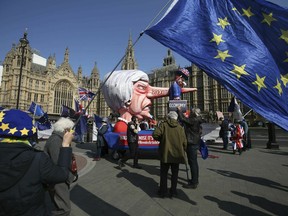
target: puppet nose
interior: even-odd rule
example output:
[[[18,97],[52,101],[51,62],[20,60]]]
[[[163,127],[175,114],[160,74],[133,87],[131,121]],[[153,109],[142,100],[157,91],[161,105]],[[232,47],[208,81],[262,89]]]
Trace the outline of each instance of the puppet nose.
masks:
[[[148,98],[152,99],[157,98],[164,97],[169,95],[169,88],[165,88],[157,87],[150,86],[149,89],[147,96]]]

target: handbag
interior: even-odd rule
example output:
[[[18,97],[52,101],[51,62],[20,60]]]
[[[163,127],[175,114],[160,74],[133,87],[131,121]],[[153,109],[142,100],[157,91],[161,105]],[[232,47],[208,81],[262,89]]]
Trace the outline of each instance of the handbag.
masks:
[[[200,139],[199,150],[201,154],[202,159],[204,159],[204,160],[208,158],[209,153],[208,148],[204,140],[202,139]]]
[[[71,172],[74,176],[73,182],[76,182],[78,179],[78,172],[76,158],[74,154],[72,153],[71,167],[70,170]]]

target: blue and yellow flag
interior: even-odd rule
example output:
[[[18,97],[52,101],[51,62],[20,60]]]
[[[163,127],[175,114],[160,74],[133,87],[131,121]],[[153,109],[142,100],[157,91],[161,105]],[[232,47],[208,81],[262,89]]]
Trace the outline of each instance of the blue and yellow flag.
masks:
[[[270,121],[275,123],[286,130],[288,130],[288,39],[288,10],[274,4],[261,0],[180,0],[171,6],[164,17],[154,26],[144,32],[164,45],[170,48],[190,61],[205,71],[208,75],[216,80],[246,105]]]

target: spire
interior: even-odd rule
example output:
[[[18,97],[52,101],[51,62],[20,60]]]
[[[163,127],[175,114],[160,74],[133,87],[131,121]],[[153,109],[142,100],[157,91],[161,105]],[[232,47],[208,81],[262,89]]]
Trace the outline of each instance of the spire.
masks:
[[[122,63],[122,65],[121,69],[124,70],[130,70],[137,69],[138,67],[138,65],[135,59],[134,54],[134,50],[132,40],[131,31],[129,35],[128,45],[126,51],[125,57]]]
[[[172,49],[168,49],[167,54],[167,55],[163,60],[163,66],[169,66],[167,65],[175,64],[176,62],[171,50]]]
[[[69,63],[69,51],[68,46],[65,51],[64,60],[65,63]]]
[[[98,77],[99,75],[99,71],[97,66],[97,62],[95,60],[94,68],[92,70],[91,75],[94,76]]]

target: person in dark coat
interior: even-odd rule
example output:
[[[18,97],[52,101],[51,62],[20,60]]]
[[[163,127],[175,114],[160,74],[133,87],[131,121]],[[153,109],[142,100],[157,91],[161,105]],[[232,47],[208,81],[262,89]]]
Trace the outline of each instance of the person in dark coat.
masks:
[[[30,138],[36,134],[37,130],[32,123],[32,119],[26,112],[14,109],[9,110],[4,110],[0,111],[0,162],[1,166],[0,173],[0,215],[19,216],[28,216],[35,215],[40,216],[49,215],[45,205],[45,189],[43,185],[50,184],[54,184],[67,181],[71,159],[72,149],[70,145],[74,136],[72,132],[64,133],[63,140],[59,143],[60,147],[59,158],[56,165],[52,162],[48,155],[41,151],[34,149],[29,142]]]
[[[48,189],[52,202],[52,215],[69,216],[71,211],[70,196],[70,185],[73,181],[75,177],[70,171],[69,174],[69,178],[64,182],[56,184],[50,184]],[[48,139],[44,147],[44,151],[49,155],[55,165],[59,159],[59,152],[61,149],[61,142],[62,144],[64,134],[68,131],[71,131],[74,125],[74,123],[71,119],[62,117],[53,125],[53,130],[52,134]]]
[[[96,161],[99,161],[101,158],[101,150],[107,147],[106,141],[105,140],[104,135],[108,130],[109,126],[108,125],[108,117],[107,119],[106,117],[102,119],[102,123],[100,127],[98,128],[97,137],[96,145],[97,149],[96,157],[92,160]]]
[[[129,151],[130,155],[128,156],[125,155],[124,157],[119,159],[118,162],[120,169],[124,166],[124,164],[128,159],[132,158],[133,160],[133,168],[141,169],[142,168],[138,163],[138,151],[139,147],[138,140],[139,138],[138,133],[140,129],[139,125],[139,121],[137,117],[136,116],[132,116],[131,120],[128,124],[127,129],[127,140],[129,148]]]
[[[221,123],[220,126],[219,137],[222,138],[223,144],[223,149],[226,150],[227,150],[229,141],[229,123],[228,119],[224,119],[222,116],[220,119]]]
[[[199,150],[200,139],[201,139],[202,128],[201,124],[205,121],[201,118],[200,111],[199,109],[192,108],[189,117],[185,117],[181,110],[181,107],[177,107],[177,114],[178,112],[180,122],[184,125],[185,132],[187,140],[187,147],[186,151],[187,153],[188,163],[190,167],[191,173],[191,179],[187,185],[183,185],[183,187],[196,189],[199,183],[199,168],[197,159],[197,155]]]
[[[171,166],[172,177],[171,175],[171,186],[169,195],[170,197],[177,196],[177,186],[179,167],[179,163],[185,163],[185,150],[187,146],[187,142],[184,130],[177,120],[178,116],[175,111],[170,111],[167,116],[167,120],[160,124],[159,127],[156,127],[152,135],[154,139],[160,142],[159,146],[159,150],[158,150],[160,158],[160,188],[158,193],[160,197],[164,198],[167,194],[168,190],[167,187],[167,183],[168,171]]]

